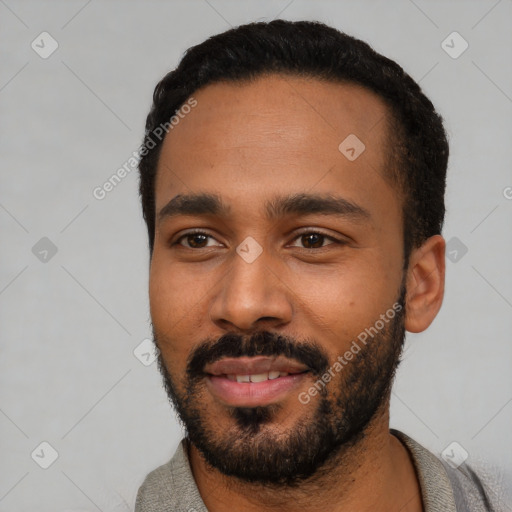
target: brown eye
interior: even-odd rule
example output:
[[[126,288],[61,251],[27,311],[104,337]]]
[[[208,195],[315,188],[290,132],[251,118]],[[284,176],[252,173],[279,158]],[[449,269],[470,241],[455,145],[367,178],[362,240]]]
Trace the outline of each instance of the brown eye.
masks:
[[[292,244],[297,247],[301,247],[307,249],[319,249],[324,247],[333,243],[341,243],[341,242],[332,237],[319,232],[313,231],[309,231],[301,234],[297,236],[295,240],[299,241],[300,245]],[[325,243],[326,240],[330,240],[332,243]]]
[[[192,235],[187,235],[185,238],[191,247],[196,248],[200,247],[204,247],[208,237],[206,235],[198,234],[190,234]]]
[[[309,234],[305,234],[301,236],[301,243],[307,248],[318,248],[322,247],[325,236],[321,234],[317,233],[313,233]]]
[[[199,249],[203,248],[210,247],[215,244],[209,244],[209,241],[214,241],[215,239],[210,235],[206,233],[202,232],[189,232],[180,237],[174,244],[180,245],[187,248],[195,249]],[[186,241],[186,244],[181,242]]]

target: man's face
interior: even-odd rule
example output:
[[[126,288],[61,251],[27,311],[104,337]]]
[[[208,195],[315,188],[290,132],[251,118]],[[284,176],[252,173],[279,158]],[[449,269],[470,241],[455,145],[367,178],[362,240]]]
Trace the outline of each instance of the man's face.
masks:
[[[194,93],[198,105],[166,136],[160,158],[155,189],[156,228],[150,275],[150,302],[154,336],[160,352],[159,361],[167,390],[192,441],[210,464],[227,474],[252,481],[289,483],[313,474],[329,457],[349,446],[386,402],[403,340],[403,310],[392,317],[388,312],[404,300],[402,215],[399,195],[384,177],[387,158],[386,108],[379,98],[361,87],[272,75],[248,84],[214,84]],[[209,195],[196,202],[184,196]],[[354,135],[364,143],[365,150],[354,144]],[[317,383],[327,372],[331,378]],[[350,350],[353,358],[343,357]]]

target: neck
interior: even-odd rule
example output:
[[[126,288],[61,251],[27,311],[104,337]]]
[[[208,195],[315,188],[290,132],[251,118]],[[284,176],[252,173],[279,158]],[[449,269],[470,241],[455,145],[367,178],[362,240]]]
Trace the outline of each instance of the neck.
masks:
[[[389,432],[389,403],[385,403],[365,430],[350,446],[344,447],[313,475],[296,487],[280,487],[242,481],[225,475],[208,465],[198,450],[189,442],[189,458],[193,474],[200,493],[209,512],[231,512],[238,509],[248,512],[290,512],[298,510],[305,512],[319,511],[332,512],[356,510],[360,512],[423,512],[420,488],[411,458],[405,446]]]

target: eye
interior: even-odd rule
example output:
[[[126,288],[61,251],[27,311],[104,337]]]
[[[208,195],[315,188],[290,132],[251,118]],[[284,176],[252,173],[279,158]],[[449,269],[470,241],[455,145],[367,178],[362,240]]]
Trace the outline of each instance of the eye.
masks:
[[[309,232],[304,232],[294,239],[300,241],[304,248],[309,249],[318,249],[326,246],[324,244],[325,240],[330,240],[334,243],[342,243],[341,241],[320,232],[314,231],[307,231]]]
[[[309,249],[319,249],[331,244],[342,244],[343,242],[333,237],[317,231],[309,231],[299,234],[294,240],[298,241],[302,244],[302,248]],[[184,234],[177,239],[172,245],[179,245],[191,249],[200,249],[223,244],[219,244],[209,243],[209,241],[214,241],[215,239],[207,233],[202,231],[193,231]],[[328,239],[331,243],[325,244]],[[291,246],[299,247],[296,245],[292,244]]]
[[[193,232],[189,232],[181,236],[173,245],[181,245],[187,248],[194,249],[199,249],[213,246],[208,244],[208,239],[215,240],[212,236],[207,233],[200,231],[195,231]],[[187,246],[181,243],[184,239],[187,243]],[[215,244],[212,245],[215,246]]]

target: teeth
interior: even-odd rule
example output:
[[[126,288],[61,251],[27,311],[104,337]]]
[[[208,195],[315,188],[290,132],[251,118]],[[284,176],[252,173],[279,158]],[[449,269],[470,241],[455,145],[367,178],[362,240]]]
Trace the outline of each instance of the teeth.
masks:
[[[263,373],[247,375],[238,375],[230,374],[225,376],[231,381],[244,382],[262,382],[266,380],[270,380],[289,375],[285,372],[273,371]]]
[[[268,372],[267,373],[255,374],[250,376],[250,381],[253,382],[261,382],[267,380],[268,380],[269,375]]]

